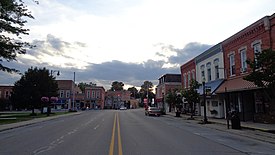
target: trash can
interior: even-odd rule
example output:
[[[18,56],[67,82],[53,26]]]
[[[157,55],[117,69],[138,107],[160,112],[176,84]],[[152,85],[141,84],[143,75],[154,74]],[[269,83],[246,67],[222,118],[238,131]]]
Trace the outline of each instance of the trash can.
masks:
[[[241,129],[240,121],[240,117],[239,119],[237,112],[232,112],[231,119],[231,123],[232,129]]]

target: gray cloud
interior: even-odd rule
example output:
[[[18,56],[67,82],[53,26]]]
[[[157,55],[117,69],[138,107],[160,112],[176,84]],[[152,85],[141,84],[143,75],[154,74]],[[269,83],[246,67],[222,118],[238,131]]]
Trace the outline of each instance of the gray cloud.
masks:
[[[203,44],[196,42],[193,42],[189,43],[183,48],[182,49],[176,48],[172,45],[168,45],[160,44],[158,45],[161,45],[162,52],[158,52],[157,55],[162,56],[166,55],[165,54],[161,54],[164,53],[165,53],[166,50],[174,52],[177,54],[174,56],[169,56],[168,58],[168,62],[172,64],[177,64],[181,65],[200,54],[211,47],[212,45]]]
[[[167,68],[163,68],[164,65],[168,63],[175,64],[184,64],[188,60],[196,56],[204,51],[210,47],[210,45],[208,45],[197,43],[188,43],[184,48],[180,49],[174,48],[172,45],[166,46],[164,44],[162,50],[168,49],[171,51],[176,52],[176,56],[171,56],[167,57],[169,61],[159,60],[158,61],[152,60],[148,60],[138,64],[136,63],[127,63],[120,61],[116,60],[105,62],[98,64],[90,63],[85,69],[69,68],[63,68],[56,66],[48,66],[48,64],[21,58],[17,62],[15,61],[5,65],[19,69],[23,74],[29,67],[38,67],[42,68],[45,67],[50,70],[59,70],[62,74],[56,79],[62,79],[73,80],[73,73],[76,72],[76,82],[93,82],[103,86],[108,90],[114,80],[121,81],[128,85],[141,86],[143,82],[147,80],[152,81],[157,86],[158,78],[164,74],[173,73],[180,74],[180,67]],[[33,41],[38,44],[37,48],[41,51],[46,51],[45,46],[48,42],[49,43],[59,49],[65,46],[69,46],[69,44],[64,43],[59,39],[53,39],[52,37],[50,42],[46,41]],[[6,73],[0,72],[1,82],[0,84],[13,84],[17,80],[19,80],[20,76],[16,76]],[[27,54],[39,55],[39,52],[37,54],[35,51],[31,51]],[[155,54],[164,55],[163,51]]]

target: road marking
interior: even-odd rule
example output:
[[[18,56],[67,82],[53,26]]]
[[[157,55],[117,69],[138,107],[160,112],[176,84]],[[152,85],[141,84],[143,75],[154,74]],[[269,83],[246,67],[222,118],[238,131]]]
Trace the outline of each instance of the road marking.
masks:
[[[117,114],[117,127],[118,141],[118,154],[121,155],[122,155],[122,147],[121,140],[120,127],[119,118]]]
[[[117,125],[117,134],[118,140],[117,138],[118,142],[118,155],[123,155],[122,150],[121,136],[120,129],[119,118],[118,113],[115,113],[114,121],[113,126],[112,132],[112,136],[109,150],[109,155],[113,155],[114,153],[115,136],[116,127]]]
[[[96,130],[99,126],[98,124],[95,128],[94,126],[94,130]]]
[[[115,135],[116,121],[117,114],[115,114],[113,126],[112,132],[112,136],[109,150],[109,155],[113,155],[114,151],[114,140],[115,136],[114,138]]]

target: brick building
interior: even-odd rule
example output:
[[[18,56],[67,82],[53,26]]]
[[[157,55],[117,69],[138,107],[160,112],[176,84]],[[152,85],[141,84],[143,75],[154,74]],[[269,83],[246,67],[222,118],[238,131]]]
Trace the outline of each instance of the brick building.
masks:
[[[267,114],[271,109],[270,103],[266,99],[260,88],[255,85],[251,82],[244,80],[243,77],[247,75],[251,72],[251,68],[247,65],[246,60],[248,59],[253,60],[256,53],[260,52],[265,49],[275,49],[275,14],[270,16],[266,16],[245,28],[222,42],[223,49],[224,53],[224,63],[226,74],[226,81],[222,85],[216,92],[221,94],[226,95],[226,99],[229,111],[235,111],[239,112],[240,120],[247,121],[252,120],[257,122],[257,117],[263,114]]]
[[[164,100],[164,96],[170,91],[174,91],[176,89],[180,90],[181,88],[181,74],[166,74],[162,76],[158,79],[159,81],[159,82],[156,88],[156,98],[155,100],[158,107],[164,109],[167,113],[169,109],[169,108],[167,103]]]
[[[185,89],[189,87],[191,79],[196,79],[196,68],[195,59],[193,59],[184,64],[180,67],[181,73],[181,78],[182,88]]]
[[[130,105],[131,99],[131,92],[129,91],[124,90],[120,91],[113,91],[109,90],[106,92],[105,103],[105,108],[108,109],[118,109],[123,105],[128,108],[130,108],[126,105],[129,103]]]
[[[82,108],[84,106],[89,108],[92,109],[102,109],[104,108],[105,98],[105,91],[104,87],[100,86],[89,86],[91,87],[86,87],[85,90],[85,105],[81,105]]]
[[[11,102],[10,101],[10,97],[12,93],[13,86],[2,86],[4,85],[0,86],[0,110],[9,110],[7,109],[11,110],[12,108]]]
[[[81,102],[83,102],[84,98],[84,93],[83,95],[81,91],[79,88],[74,82],[73,80],[56,80],[58,85],[58,94],[59,94],[57,103],[54,103],[54,108],[58,109],[65,108],[71,109],[73,108],[77,108],[77,109],[81,108]]]

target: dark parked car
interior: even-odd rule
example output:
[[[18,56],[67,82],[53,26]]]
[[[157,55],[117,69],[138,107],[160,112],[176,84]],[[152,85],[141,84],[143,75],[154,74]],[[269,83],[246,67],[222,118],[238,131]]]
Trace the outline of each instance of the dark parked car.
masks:
[[[150,106],[146,108],[145,111],[145,115],[152,116],[150,115],[160,116],[161,114],[161,110],[159,108],[155,107],[150,107]]]

